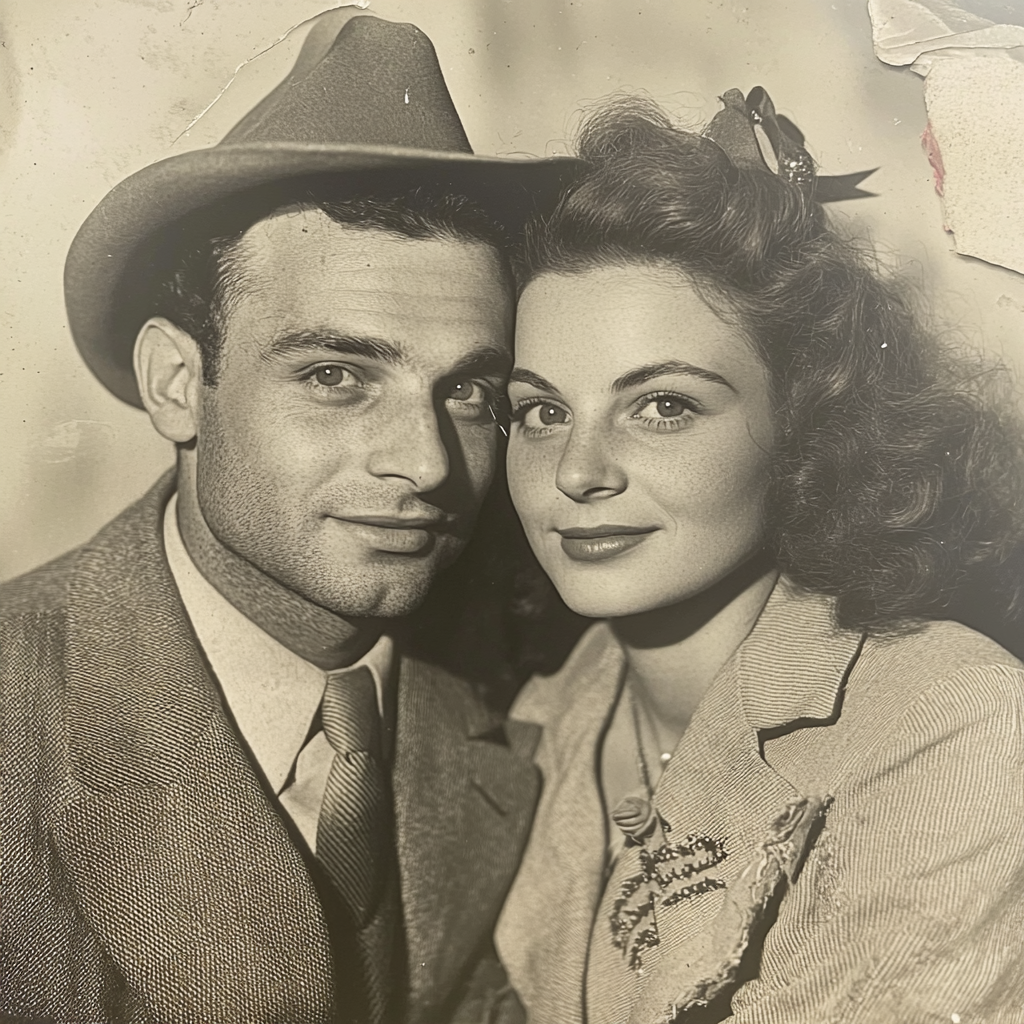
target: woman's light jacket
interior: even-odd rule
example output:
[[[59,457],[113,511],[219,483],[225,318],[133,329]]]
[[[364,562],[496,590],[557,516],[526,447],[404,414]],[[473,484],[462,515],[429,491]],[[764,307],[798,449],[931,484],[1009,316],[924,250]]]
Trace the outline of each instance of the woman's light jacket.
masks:
[[[543,794],[528,850],[498,926],[497,946],[532,1024],[630,1024],[709,1018],[741,1024],[1004,1024],[1024,1022],[1024,666],[991,641],[957,623],[935,622],[895,638],[880,639],[833,627],[831,600],[799,593],[781,580],[754,629],[708,690],[659,784],[655,804],[665,826],[643,845],[628,846],[608,866],[606,821],[596,778],[599,744],[623,683],[623,655],[607,624],[590,629],[557,676],[533,679],[518,699],[512,716],[542,729],[536,760],[544,776]]]

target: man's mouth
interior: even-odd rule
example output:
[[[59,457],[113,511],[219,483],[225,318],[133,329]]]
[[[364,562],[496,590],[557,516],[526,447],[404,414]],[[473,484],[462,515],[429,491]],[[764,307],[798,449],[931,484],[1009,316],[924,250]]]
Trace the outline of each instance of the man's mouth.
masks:
[[[434,548],[439,533],[450,532],[454,525],[455,517],[440,513],[436,516],[370,515],[336,516],[330,518],[353,526],[368,546],[380,552],[407,555],[424,555]]]
[[[447,527],[454,518],[441,513],[435,516],[390,516],[358,515],[337,517],[344,521],[363,524],[386,529],[438,530]]]
[[[637,547],[657,531],[657,527],[640,527],[620,525],[605,524],[593,527],[560,529],[556,531],[561,537],[561,546],[564,553],[574,561],[591,562],[601,561],[615,557]]]

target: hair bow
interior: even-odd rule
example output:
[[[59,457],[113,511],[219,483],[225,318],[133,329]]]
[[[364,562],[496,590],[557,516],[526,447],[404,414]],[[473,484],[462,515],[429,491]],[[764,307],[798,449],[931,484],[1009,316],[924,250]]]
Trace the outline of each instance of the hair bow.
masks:
[[[878,168],[837,176],[817,176],[814,162],[804,146],[804,136],[792,121],[776,112],[770,96],[763,87],[757,86],[751,90],[745,98],[739,89],[730,89],[720,98],[724,106],[709,123],[703,134],[722,149],[736,167],[760,170],[775,174],[796,185],[810,197],[820,203],[867,197],[876,194],[856,187]],[[760,129],[772,151],[777,169],[769,166],[758,135]]]

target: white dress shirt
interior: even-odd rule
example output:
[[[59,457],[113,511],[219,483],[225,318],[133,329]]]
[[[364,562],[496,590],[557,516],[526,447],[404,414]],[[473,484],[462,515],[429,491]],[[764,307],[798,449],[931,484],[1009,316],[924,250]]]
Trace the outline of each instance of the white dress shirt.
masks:
[[[311,738],[309,734],[324,693],[327,673],[285,647],[240,612],[201,574],[184,546],[177,520],[177,494],[171,497],[164,514],[164,544],[169,565],[187,613],[235,723],[268,782],[310,849],[315,853],[317,823],[334,752],[321,728]],[[376,685],[385,751],[390,749],[395,700],[394,659],[392,639],[384,635],[353,667],[368,667]]]

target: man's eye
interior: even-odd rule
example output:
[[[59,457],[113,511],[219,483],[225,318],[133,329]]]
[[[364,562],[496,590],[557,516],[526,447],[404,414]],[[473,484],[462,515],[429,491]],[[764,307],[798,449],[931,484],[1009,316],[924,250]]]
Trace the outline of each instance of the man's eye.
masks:
[[[471,381],[458,381],[453,384],[447,396],[451,400],[457,401],[463,404],[482,405],[487,401],[487,395],[485,389],[478,383]]]
[[[317,368],[313,373],[312,377],[317,384],[327,387],[334,387],[339,385],[344,382],[352,383],[352,373],[341,366],[328,364]]]

